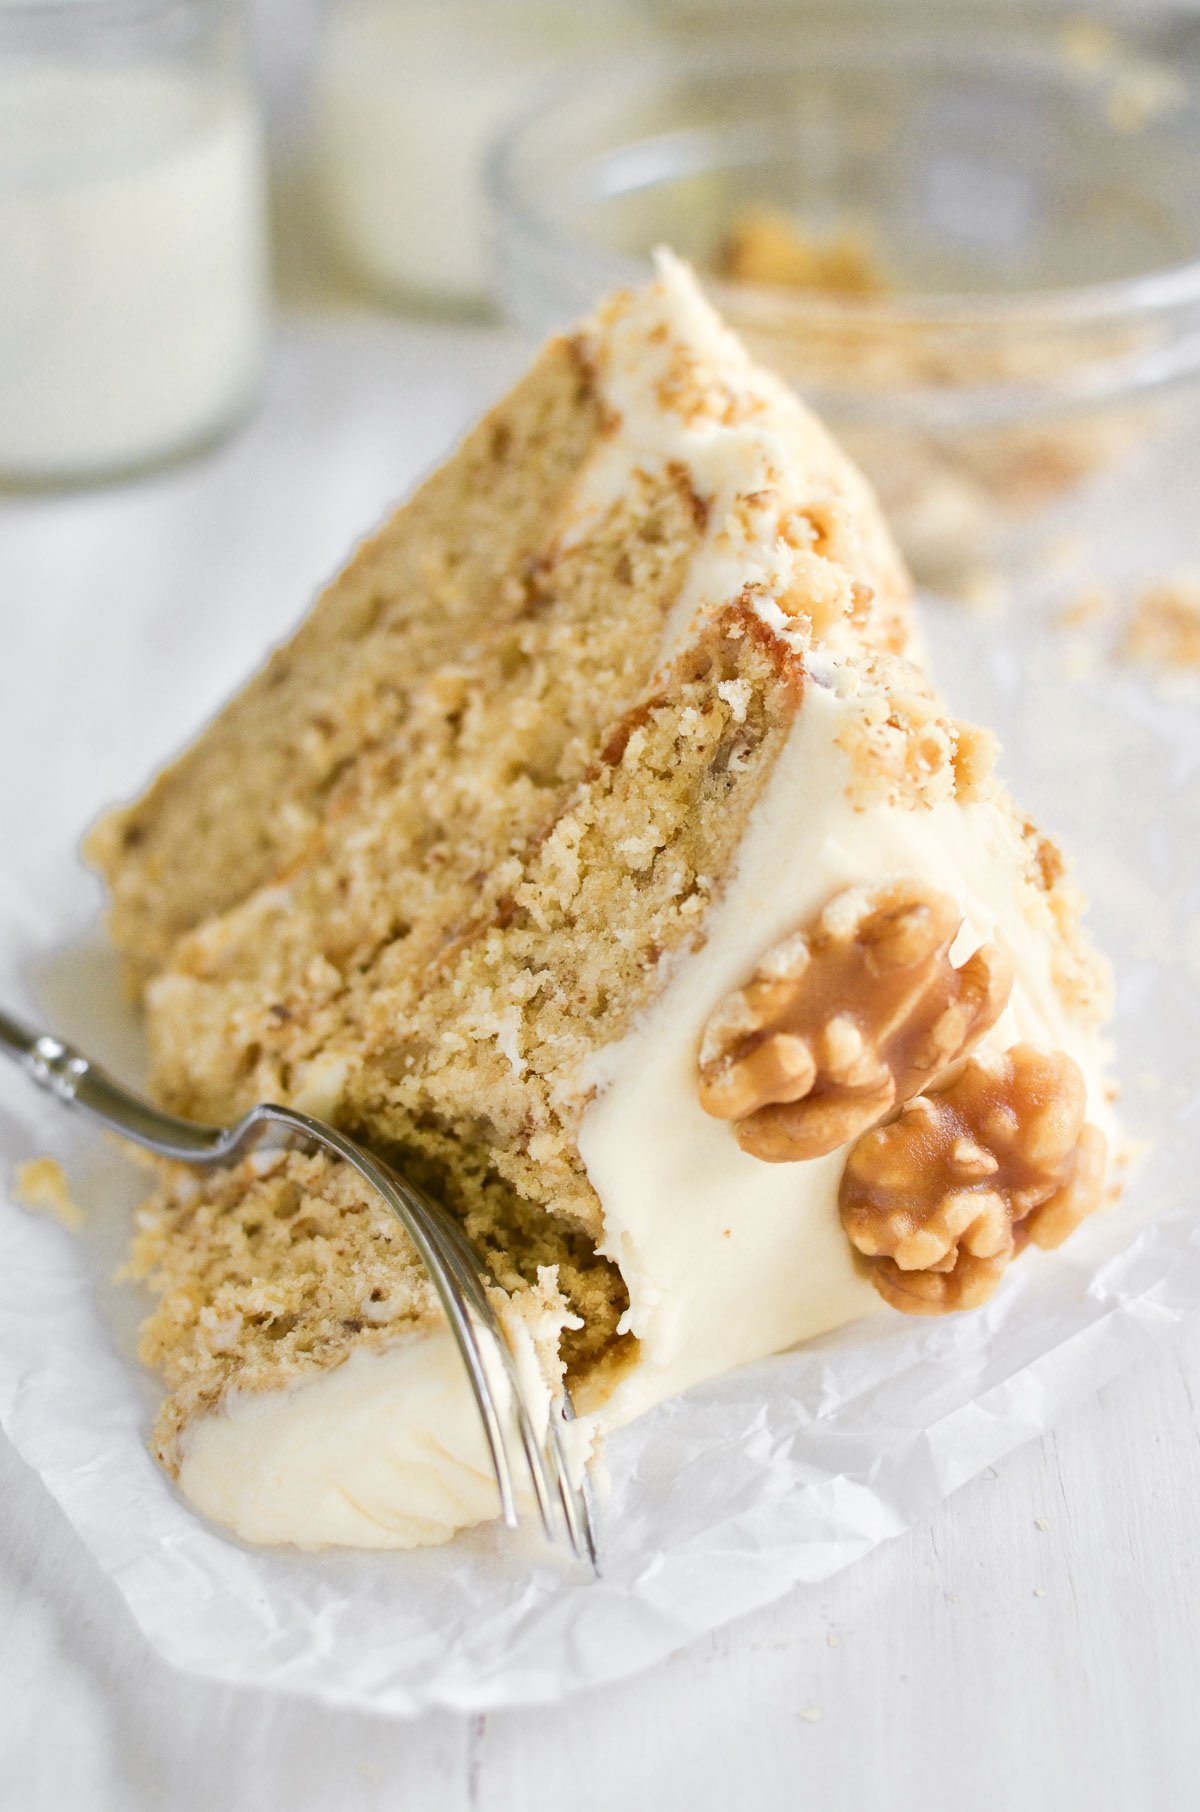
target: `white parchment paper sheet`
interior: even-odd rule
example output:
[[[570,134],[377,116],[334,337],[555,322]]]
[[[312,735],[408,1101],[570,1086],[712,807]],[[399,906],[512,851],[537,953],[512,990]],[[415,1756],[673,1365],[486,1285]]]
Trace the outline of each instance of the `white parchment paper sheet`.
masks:
[[[0,1161],[49,1151],[62,1155],[89,1219],[83,1236],[0,1201],[0,1421],[118,1587],[148,1638],[170,1661],[195,1672],[408,1715],[434,1705],[474,1709],[550,1700],[642,1669],[699,1633],[842,1567],[913,1522],[988,1463],[1051,1426],[1064,1407],[1097,1387],[1200,1304],[1200,1230],[1195,1213],[1200,1136],[1200,720],[1195,697],[1164,698],[1131,674],[1106,669],[1064,691],[1059,651],[1018,618],[988,628],[948,616],[933,625],[937,662],[959,707],[1000,728],[1017,796],[1068,841],[1096,906],[1092,923],[1120,973],[1118,1034],[1130,1132],[1152,1141],[1119,1214],[1094,1221],[1057,1254],[1024,1257],[985,1312],[927,1323],[883,1315],[832,1340],[727,1377],[662,1408],[610,1442],[611,1492],[601,1505],[604,1578],[586,1584],[522,1542],[482,1530],[447,1549],[409,1555],[303,1554],[244,1549],[192,1515],[147,1455],[154,1391],[131,1358],[137,1298],[113,1282],[138,1185],[128,1166],[12,1073],[0,1073]],[[89,750],[104,743],[82,674],[51,763],[32,754],[47,738],[47,704],[36,688],[6,687],[6,788],[0,800],[0,998],[53,1024],[130,1074],[136,1045],[92,924],[98,896],[73,859],[72,844],[94,805]],[[123,691],[164,686],[161,649],[131,631],[117,644]]]

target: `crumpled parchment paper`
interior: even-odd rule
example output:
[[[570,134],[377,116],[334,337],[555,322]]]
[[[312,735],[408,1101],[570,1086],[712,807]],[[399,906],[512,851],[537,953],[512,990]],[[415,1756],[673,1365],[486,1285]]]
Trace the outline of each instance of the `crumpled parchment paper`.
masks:
[[[197,1673],[410,1716],[431,1705],[473,1710],[549,1700],[641,1670],[698,1634],[837,1570],[919,1519],[981,1468],[1038,1434],[1200,1305],[1200,708],[1195,694],[1164,695],[1140,676],[1105,667],[1064,687],[1061,648],[1011,619],[989,628],[946,615],[933,634],[937,664],[958,706],[1001,730],[1016,795],[1065,839],[1095,904],[1091,923],[1119,971],[1117,1036],[1127,1130],[1146,1145],[1121,1210],[1091,1222],[1058,1253],[1025,1256],[985,1311],[927,1322],[884,1315],[808,1348],[729,1375],[659,1409],[608,1443],[609,1492],[600,1502],[603,1578],[589,1584],[524,1538],[481,1529],[445,1549],[409,1554],[305,1554],[244,1548],[192,1515],[150,1459],[145,1445],[155,1391],[131,1358],[138,1301],[114,1282],[138,1185],[127,1163],[12,1074],[0,1073],[0,1156],[6,1164],[46,1150],[62,1155],[89,1221],[84,1236],[0,1201],[0,1421],[125,1598],[147,1637],[171,1662]],[[43,811],[20,810],[18,832],[0,824],[13,869],[0,876],[0,998],[33,1011],[118,1065],[133,1050],[106,956],[80,930],[95,912],[95,894],[73,864],[64,805],[48,789]]]

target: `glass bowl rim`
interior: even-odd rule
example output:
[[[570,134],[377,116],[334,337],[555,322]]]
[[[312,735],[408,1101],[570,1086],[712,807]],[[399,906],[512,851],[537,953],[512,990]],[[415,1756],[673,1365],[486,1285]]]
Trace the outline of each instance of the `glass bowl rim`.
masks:
[[[530,189],[519,164],[539,130],[563,118],[580,99],[625,88],[632,94],[683,77],[772,74],[793,68],[797,73],[834,59],[845,68],[849,57],[867,68],[902,51],[928,62],[966,55],[976,69],[985,53],[993,65],[1002,60],[1029,72],[1057,75],[1064,90],[1072,80],[1065,53],[989,30],[984,20],[928,34],[902,24],[882,21],[867,40],[847,24],[806,30],[802,45],[793,31],[783,43],[751,28],[711,34],[687,46],[649,45],[577,64],[537,83],[493,138],[485,159],[484,184],[496,228],[515,227],[553,256],[571,255],[596,273],[595,295],[647,278],[649,265],[638,257],[610,252],[562,223]],[[862,324],[955,327],[971,330],[1076,329],[1195,310],[1200,324],[1200,242],[1195,257],[1127,277],[1021,291],[905,292],[900,295],[852,297],[853,318]],[[776,315],[815,320],[845,318],[847,301],[764,286],[738,285],[742,296],[770,297]],[[1200,88],[1173,67],[1171,74],[1183,82],[1187,105],[1200,105]],[[1133,27],[1122,31],[1122,43],[1137,42]],[[1074,80],[1081,85],[1091,74],[1082,64]]]

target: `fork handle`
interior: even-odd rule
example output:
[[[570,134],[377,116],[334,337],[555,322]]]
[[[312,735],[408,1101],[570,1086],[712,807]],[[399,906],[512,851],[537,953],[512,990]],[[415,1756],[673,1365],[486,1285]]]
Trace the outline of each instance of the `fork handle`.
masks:
[[[120,1085],[73,1046],[51,1034],[28,1029],[0,1008],[0,1051],[12,1058],[31,1080],[67,1106],[77,1108],[115,1132],[160,1155],[182,1159],[212,1157],[221,1153],[231,1136],[226,1129],[204,1125],[166,1114]]]

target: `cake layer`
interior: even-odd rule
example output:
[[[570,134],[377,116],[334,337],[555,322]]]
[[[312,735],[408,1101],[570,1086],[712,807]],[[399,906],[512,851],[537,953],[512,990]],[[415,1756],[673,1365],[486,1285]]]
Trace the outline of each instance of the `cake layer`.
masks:
[[[511,395],[478,425],[455,456],[360,547],[293,636],[142,798],[102,821],[89,840],[86,853],[105,876],[112,894],[110,929],[134,976],[142,981],[160,965],[178,936],[214,913],[225,910],[300,856],[340,796],[357,761],[401,729],[432,670],[451,661],[466,639],[497,633],[527,613],[540,558],[551,541],[572,487],[603,430],[596,387],[578,340],[553,341]]]

